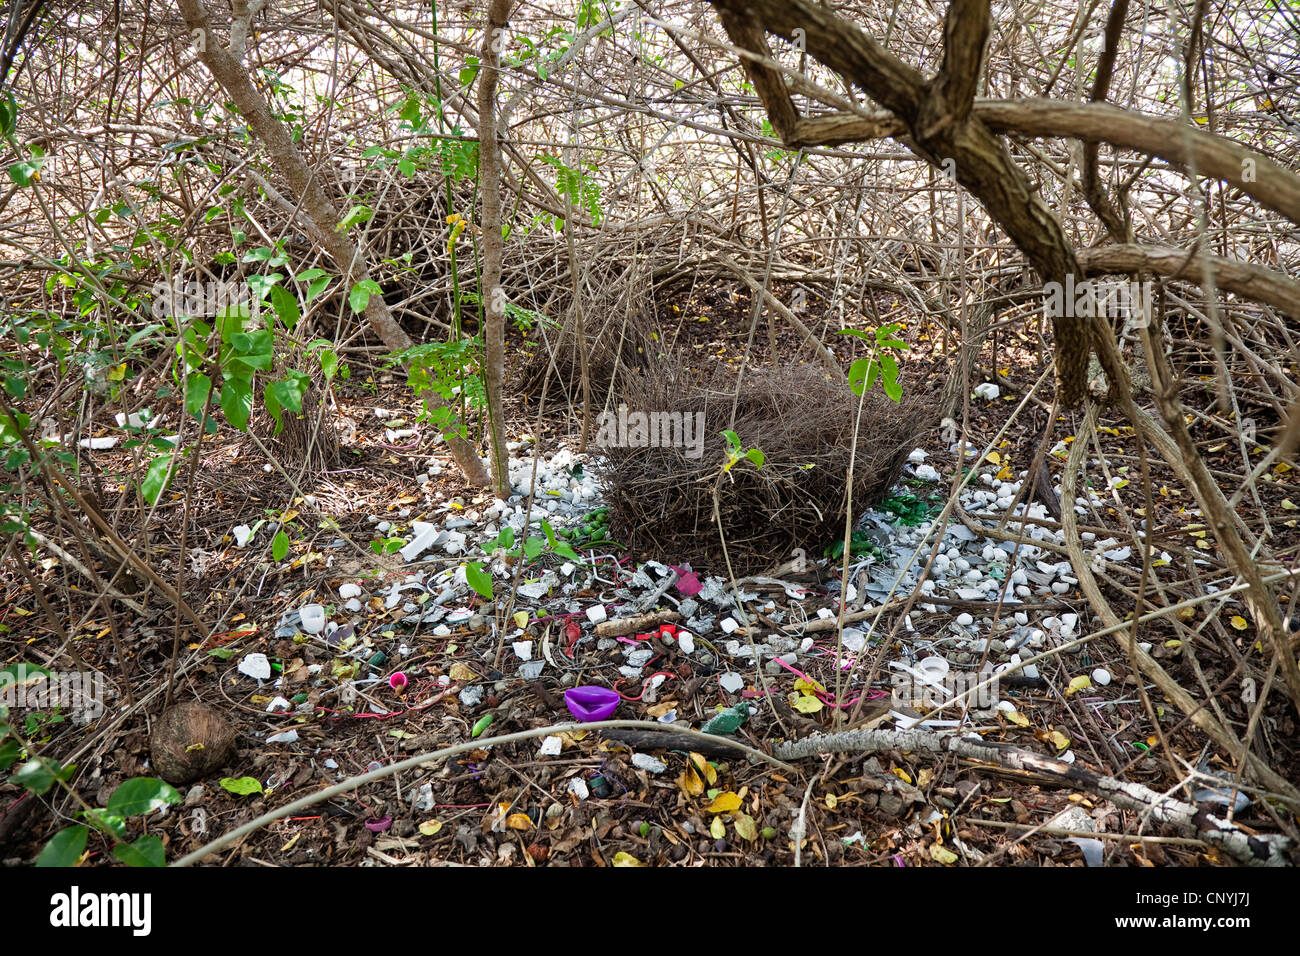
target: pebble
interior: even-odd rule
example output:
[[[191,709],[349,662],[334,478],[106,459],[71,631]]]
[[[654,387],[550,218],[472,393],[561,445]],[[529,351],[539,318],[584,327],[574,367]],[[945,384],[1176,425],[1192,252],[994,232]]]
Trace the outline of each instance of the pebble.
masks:
[[[1091,678],[1093,683],[1098,686],[1108,686],[1111,682],[1112,676],[1108,670],[1104,668],[1098,668],[1092,671]]]

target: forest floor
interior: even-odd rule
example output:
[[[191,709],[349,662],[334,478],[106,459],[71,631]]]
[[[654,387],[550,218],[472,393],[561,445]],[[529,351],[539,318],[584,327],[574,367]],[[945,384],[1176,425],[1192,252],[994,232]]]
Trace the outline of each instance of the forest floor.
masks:
[[[619,692],[617,717],[700,722],[740,703],[758,704],[735,738],[764,751],[769,741],[833,728],[836,632],[822,631],[763,676],[717,625],[692,649],[657,626],[602,641],[580,608],[632,599],[662,584],[675,555],[627,555],[611,544],[582,551],[592,575],[547,549],[525,572],[525,581],[554,575],[541,596],[516,601],[527,623],[495,632],[479,598],[463,586],[435,626],[423,613],[461,560],[444,555],[410,566],[397,553],[370,554],[371,542],[406,542],[413,521],[458,522],[473,544],[493,499],[463,485],[446,453],[392,433],[413,425],[419,404],[397,376],[356,365],[336,390],[344,460],[326,474],[296,476],[303,498],[242,438],[224,430],[207,440],[194,496],[200,523],[188,531],[185,590],[202,620],[219,622],[203,642],[156,595],[142,594],[145,616],[101,605],[71,627],[78,652],[122,695],[128,683],[136,706],[118,696],[98,723],[35,719],[28,736],[79,770],[74,785],[99,807],[123,779],[151,773],[148,719],[163,703],[174,640],[180,646],[174,700],[201,700],[225,714],[238,732],[237,751],[221,771],[180,789],[185,802],[145,821],[173,860],[257,816],[344,779],[413,755],[571,720],[562,698],[566,686],[597,684]],[[1164,838],[1103,798],[1030,772],[976,765],[951,756],[896,751],[805,759],[796,774],[760,760],[631,745],[598,733],[573,732],[472,751],[356,789],[260,829],[204,861],[213,865],[789,865],[799,856],[803,865],[1085,865],[1085,847],[1111,865],[1230,863],[1212,847]],[[983,738],[1058,757],[1165,790],[1174,758],[1202,768],[1203,738],[1180,714],[1153,725],[1120,645],[1109,642],[1060,659],[971,719]],[[1006,662],[1014,650],[1011,632],[1045,630],[1047,641],[1092,629],[1087,603],[1072,586],[1029,598],[1031,621],[947,605],[882,616],[866,643],[886,660],[917,661],[909,645],[951,643],[953,666]],[[957,460],[938,433],[927,436],[896,493],[872,511],[877,527],[891,522],[895,540],[852,559],[856,582],[878,600],[871,571],[914,543],[946,498]],[[660,322],[676,346],[708,363],[741,361],[753,305],[747,295],[712,286],[661,307]],[[1004,335],[982,359],[974,386],[996,367],[1000,396],[970,401],[968,435],[981,448],[996,435],[1048,360],[1038,343]],[[29,862],[62,823],[47,803],[0,783],[0,859]],[[0,663],[53,640],[52,629],[25,581],[6,573]],[[762,588],[755,605],[778,625],[838,611],[838,566],[797,588]],[[1113,517],[1119,505],[1144,509],[1131,431],[1103,420],[1100,439],[1116,479],[1088,504]],[[1184,653],[1173,624],[1144,624],[1140,637],[1179,679],[1216,685],[1231,676],[1230,660]],[[1152,504],[1168,561],[1190,561],[1209,547],[1189,503],[1163,490]],[[1048,424],[1046,408],[1032,402],[978,468],[990,475],[1027,468]],[[177,574],[182,498],[175,488],[158,509],[140,546],[170,580]],[[1279,773],[1298,779],[1294,719],[1278,704],[1258,731]],[[1296,548],[1295,484],[1266,484],[1278,553]],[[237,546],[233,528],[284,519],[291,554],[275,563],[264,547]],[[545,458],[577,449],[573,419],[557,404],[537,435]],[[855,716],[857,726],[872,726],[889,707],[889,674],[882,673]],[[1255,640],[1232,609],[1196,625],[1222,631],[1246,655]],[[294,611],[315,602],[341,630],[315,636],[296,633]],[[535,408],[520,401],[511,412],[511,441],[533,435]],[[39,571],[45,589],[84,588],[68,569],[49,563]],[[1132,610],[1131,573],[1104,584],[1117,608]],[[1245,826],[1274,830],[1268,808],[1249,803],[1236,817]],[[915,325],[906,332],[919,362],[942,345]],[[258,653],[271,663],[273,678],[258,681],[239,666]],[[583,524],[582,504],[550,513],[557,527]],[[1208,445],[1228,439],[1199,420],[1193,434]],[[261,792],[236,793],[223,780],[256,779]],[[750,361],[767,360],[766,330],[760,329]],[[93,452],[100,471],[114,470],[113,451]],[[1056,446],[1074,427],[1063,419],[1051,423]],[[1100,670],[1107,680],[1071,688],[1076,677]],[[360,592],[351,611],[339,589],[347,584]],[[111,859],[92,839],[90,865]],[[694,568],[708,601],[710,568]],[[783,330],[777,345],[788,356],[796,342]],[[728,612],[725,598],[707,623],[718,625]],[[938,481],[917,477],[923,462],[938,471]],[[690,589],[670,588],[678,608]],[[1059,486],[1060,456],[1047,456]],[[1151,760],[1159,736],[1170,750]]]

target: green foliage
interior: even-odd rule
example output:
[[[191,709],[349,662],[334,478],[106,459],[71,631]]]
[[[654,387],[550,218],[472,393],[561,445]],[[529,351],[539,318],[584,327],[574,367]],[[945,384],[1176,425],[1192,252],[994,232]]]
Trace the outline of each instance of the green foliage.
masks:
[[[931,494],[923,499],[908,491],[904,491],[883,500],[878,506],[879,510],[895,515],[904,526],[917,526],[927,520],[941,508],[944,499],[936,494]]]
[[[220,780],[220,785],[228,791],[236,795],[245,796],[264,793],[264,789],[261,783],[257,778],[249,776],[238,778],[227,777]]]
[[[492,554],[502,549],[506,555],[531,561],[538,559],[543,553],[550,552],[568,560],[581,562],[581,558],[568,541],[560,539],[549,522],[543,520],[540,525],[545,538],[529,535],[518,541],[512,528],[505,526],[495,538],[484,541],[481,547],[485,553]]]
[[[487,402],[481,376],[482,349],[478,339],[462,339],[457,341],[424,343],[392,354],[385,360],[385,368],[406,365],[409,385],[425,404],[418,420],[431,423],[445,437],[449,435],[467,436],[467,428],[452,403],[459,397],[471,408],[481,408]],[[431,395],[441,398],[443,405],[430,400]]]
[[[567,196],[573,205],[586,211],[593,224],[599,225],[603,217],[603,212],[600,205],[600,189],[583,171],[569,167],[557,157],[545,153],[538,159],[556,170],[556,189],[562,195]],[[595,163],[588,163],[588,168],[594,172],[597,168]]]
[[[163,845],[157,837],[145,834],[128,843],[128,818],[146,816],[167,805],[181,802],[181,796],[172,786],[158,778],[137,777],[124,780],[111,795],[105,807],[84,809],[77,814],[87,822],[66,827],[50,838],[37,857],[36,865],[42,867],[65,867],[75,865],[85,851],[91,829],[96,830],[113,843],[112,856],[129,866],[163,866],[165,861]],[[51,758],[31,755],[7,780],[39,797],[57,785],[71,792],[70,782],[76,771],[75,765],[64,766]],[[24,747],[7,722],[7,711],[0,706],[0,770],[6,769],[21,757]]]
[[[490,574],[484,568],[484,562],[470,562],[465,567],[466,579],[473,590],[486,599],[491,600],[494,595],[492,582]]]
[[[20,188],[25,188],[40,180],[40,171],[48,161],[46,154],[38,147],[33,146],[30,154],[7,167],[8,176],[13,183]],[[21,157],[25,155],[14,136],[19,110],[12,93],[7,91],[0,101],[0,136],[6,141],[16,154]]]
[[[400,550],[406,543],[404,539],[400,537],[391,537],[383,539],[374,539],[370,541],[370,548],[376,555],[390,554]]]
[[[721,470],[724,474],[729,472],[741,459],[747,459],[760,471],[765,463],[765,454],[757,448],[743,449],[738,434],[730,429],[719,433],[727,442],[727,460],[723,465]]]
[[[544,326],[550,328],[557,329],[561,326],[558,321],[541,313],[506,300],[504,304],[504,315],[513,322],[516,328],[522,332],[531,332],[535,326]],[[479,306],[482,302],[482,298],[477,292],[467,292],[461,297],[466,301]]]
[[[872,334],[854,329],[842,329],[839,334],[850,335],[872,343],[870,356],[856,360],[851,366],[848,375],[850,387],[856,395],[862,396],[879,378],[881,386],[888,398],[897,403],[902,398],[902,389],[897,380],[899,368],[892,350],[904,351],[911,347],[895,336],[901,326],[891,324],[872,330]]]

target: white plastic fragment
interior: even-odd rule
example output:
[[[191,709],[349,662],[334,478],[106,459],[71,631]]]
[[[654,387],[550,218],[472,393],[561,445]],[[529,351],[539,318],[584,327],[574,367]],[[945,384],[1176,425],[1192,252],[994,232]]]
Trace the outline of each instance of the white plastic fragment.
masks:
[[[404,546],[399,552],[405,562],[411,562],[436,544],[440,531],[436,525],[418,521],[412,523],[412,529],[415,535],[411,542]]]
[[[726,672],[720,676],[719,683],[723,690],[729,693],[734,693],[740,691],[746,685],[743,676],[735,672]]]
[[[319,634],[325,629],[326,617],[324,607],[319,604],[308,604],[299,609],[301,627],[304,632],[310,634]]]
[[[241,660],[238,666],[239,672],[257,680],[268,680],[271,675],[271,669],[269,661],[266,655],[262,653],[250,653]]]
[[[633,753],[631,760],[633,766],[651,773],[658,774],[667,770],[667,765],[662,761],[652,755],[640,753]]]
[[[297,742],[299,738],[297,729],[292,729],[267,737],[266,743],[270,744],[279,743],[292,743]]]
[[[562,737],[555,735],[548,735],[543,741],[539,750],[539,756],[559,756],[562,751]]]
[[[231,532],[235,540],[236,546],[240,548],[244,548],[248,542],[252,535],[252,529],[247,525],[242,524],[233,528]]]
[[[607,614],[604,605],[597,604],[587,608],[585,614],[588,620],[593,624],[598,624],[607,620]]]
[[[1098,686],[1106,686],[1112,681],[1112,676],[1107,669],[1100,667],[1092,671],[1091,678],[1093,683]]]

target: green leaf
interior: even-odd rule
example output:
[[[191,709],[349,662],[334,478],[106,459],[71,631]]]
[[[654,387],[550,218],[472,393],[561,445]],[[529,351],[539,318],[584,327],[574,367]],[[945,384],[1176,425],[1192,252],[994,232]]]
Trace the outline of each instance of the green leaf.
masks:
[[[96,808],[84,812],[84,816],[91,826],[111,836],[117,840],[125,840],[127,831],[126,819],[101,808]]]
[[[290,539],[283,529],[279,529],[272,540],[272,551],[273,559],[277,562],[282,561],[288,553],[290,548]]]
[[[270,384],[265,391],[265,399],[268,411],[272,414],[277,423],[277,433],[281,424],[281,409],[286,408],[295,413],[301,413],[306,390],[310,387],[310,379],[305,373],[290,371],[283,380]]]
[[[113,848],[112,853],[120,861],[131,867],[161,867],[165,865],[165,851],[161,839],[152,835],[142,835],[130,844],[119,844]]]
[[[230,356],[231,361],[255,370],[269,370],[273,363],[273,333],[269,330],[264,329],[248,332],[237,332],[231,335],[230,342],[235,351]]]
[[[245,796],[256,793],[260,794],[265,792],[263,786],[258,779],[250,776],[246,776],[239,778],[226,777],[219,782],[223,788],[236,795]]]
[[[6,770],[11,765],[21,756],[22,749],[16,740],[10,739],[0,742],[0,771]]]
[[[484,571],[482,562],[472,562],[466,565],[466,580],[477,593],[490,601],[493,597],[493,587],[490,574]]]
[[[195,416],[200,415],[205,406],[212,387],[211,379],[207,375],[197,372],[192,372],[187,376],[185,403],[187,412]]]
[[[280,320],[288,330],[292,330],[300,319],[301,314],[297,299],[289,290],[279,285],[272,287],[270,295],[272,306]]]
[[[879,365],[870,358],[863,358],[857,360],[851,365],[848,376],[849,385],[854,394],[861,395],[873,385],[879,373]]]
[[[220,402],[227,419],[234,428],[241,431],[246,430],[251,415],[253,396],[250,378],[239,376],[231,376],[226,379],[221,392]]]
[[[535,560],[542,552],[544,547],[542,539],[534,536],[529,536],[524,541],[522,546],[526,558],[530,561]]]
[[[6,91],[4,99],[0,101],[0,136],[7,138],[11,137],[15,129],[18,110],[15,98],[11,92]]]
[[[761,469],[765,462],[765,457],[763,452],[755,447],[745,452],[746,457],[754,464],[757,469]]]
[[[146,474],[141,486],[142,493],[146,501],[151,505],[155,505],[170,481],[174,456],[173,452],[157,456],[151,461],[147,469]]]
[[[309,285],[305,301],[309,302],[318,296],[332,281],[329,277],[313,280]]]
[[[401,119],[409,123],[413,126],[418,125],[420,118],[420,103],[418,98],[413,95],[409,95],[401,107],[398,114]]]
[[[887,396],[897,404],[902,398],[902,387],[897,383],[898,373],[898,366],[892,355],[886,354],[881,357],[882,379],[882,386]]]
[[[134,777],[126,780],[118,786],[108,801],[106,809],[120,816],[127,817],[150,813],[166,805],[181,802],[181,796],[174,787],[159,778],[143,777]]]
[[[7,169],[10,179],[19,187],[26,187],[39,178],[40,163],[29,161],[20,161],[10,165]]]
[[[364,205],[354,205],[340,222],[335,227],[335,232],[342,232],[348,230],[353,226],[368,220],[373,216],[373,209]]]
[[[738,452],[740,448],[740,440],[738,435],[735,431],[729,430],[725,430],[719,433],[725,438],[733,452]]]
[[[554,548],[555,553],[570,560],[577,561],[581,561],[582,559],[569,543],[561,541]]]
[[[349,304],[354,312],[364,312],[372,295],[381,293],[382,289],[375,281],[368,279],[359,282],[354,285],[349,295]]]
[[[546,537],[548,546],[554,549],[556,545],[556,537],[553,529],[547,520],[541,520],[541,527]]]
[[[57,762],[47,758],[37,758],[27,761],[10,777],[10,781],[37,795],[44,794],[56,781],[69,779],[75,770],[75,765],[62,768]]]
[[[338,358],[336,353],[331,349],[322,349],[319,355],[319,359],[322,370],[327,380],[332,380],[337,373],[338,367]]]
[[[77,863],[85,849],[88,838],[89,828],[83,824],[65,828],[54,835],[46,844],[38,856],[35,865],[39,867],[72,867]]]
[[[505,525],[502,529],[498,537],[499,546],[508,549],[513,548],[515,539],[513,528]]]

